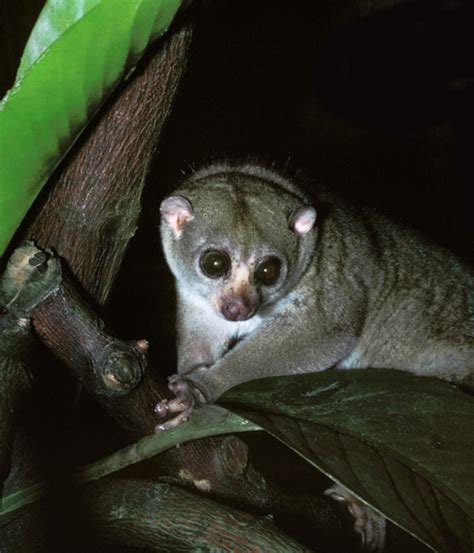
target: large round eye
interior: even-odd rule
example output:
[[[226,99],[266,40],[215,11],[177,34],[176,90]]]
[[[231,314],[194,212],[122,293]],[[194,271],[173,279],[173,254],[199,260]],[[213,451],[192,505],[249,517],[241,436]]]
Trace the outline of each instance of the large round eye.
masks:
[[[226,252],[215,250],[210,250],[203,254],[200,259],[200,267],[205,276],[215,279],[224,276],[229,273],[231,266],[231,261],[229,256]]]
[[[269,257],[260,263],[257,267],[255,273],[255,279],[263,285],[268,286],[275,284],[278,279],[280,275],[281,269],[281,262],[278,258],[274,257]]]

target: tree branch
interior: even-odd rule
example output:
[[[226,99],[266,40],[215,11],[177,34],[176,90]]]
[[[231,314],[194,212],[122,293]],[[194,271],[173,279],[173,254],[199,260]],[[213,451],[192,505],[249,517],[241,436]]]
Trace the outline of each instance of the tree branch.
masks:
[[[26,247],[30,250],[29,254],[30,258],[42,256],[37,270],[43,269],[43,274],[54,273],[53,279],[44,286],[48,289],[45,298],[30,310],[34,328],[44,344],[67,366],[72,370],[80,382],[86,385],[92,394],[112,396],[127,394],[141,380],[146,364],[146,352],[149,344],[144,340],[124,342],[104,332],[104,324],[81,298],[70,281],[61,269],[59,260],[29,243]],[[24,248],[19,248],[16,252],[21,252]]]
[[[127,82],[120,87],[92,122],[48,183],[48,191],[37,204],[34,218],[22,233],[42,248],[51,248],[66,261],[84,290],[99,305],[103,305],[107,299],[130,240],[134,236],[141,208],[140,200],[146,177],[166,120],[171,110],[177,87],[186,65],[186,58],[192,35],[192,10],[188,10],[158,43],[153,46]]]
[[[156,551],[236,550],[240,551],[305,552],[309,550],[285,534],[274,525],[270,517],[258,517],[224,506],[169,485],[145,480],[109,478],[89,485],[74,502],[75,510],[65,514],[61,510],[61,502],[52,504],[58,509],[54,516],[62,522],[61,526],[70,529],[72,525],[89,529],[77,537],[81,550],[99,547],[114,547],[125,546]],[[42,513],[45,505],[39,504],[34,509],[10,523],[2,543],[2,553],[37,552],[51,551],[50,537],[45,527]],[[64,541],[68,548],[75,545],[66,542],[71,539],[58,533],[54,539]],[[88,517],[84,522],[84,511]]]

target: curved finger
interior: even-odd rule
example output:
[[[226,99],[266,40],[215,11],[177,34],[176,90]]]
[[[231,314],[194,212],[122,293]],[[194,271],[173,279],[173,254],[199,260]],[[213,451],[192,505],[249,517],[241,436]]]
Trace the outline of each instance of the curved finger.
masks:
[[[179,413],[184,411],[193,407],[194,403],[194,398],[190,395],[185,395],[183,396],[179,396],[174,399],[168,401],[167,407],[168,409],[168,413]]]
[[[157,415],[161,417],[165,417],[169,412],[168,401],[170,400],[164,399],[157,403],[154,408],[154,411]]]
[[[181,424],[188,421],[190,416],[192,412],[192,406],[190,408],[184,411],[175,417],[163,423],[159,424],[155,426],[155,432],[157,433],[174,428],[175,428]]]

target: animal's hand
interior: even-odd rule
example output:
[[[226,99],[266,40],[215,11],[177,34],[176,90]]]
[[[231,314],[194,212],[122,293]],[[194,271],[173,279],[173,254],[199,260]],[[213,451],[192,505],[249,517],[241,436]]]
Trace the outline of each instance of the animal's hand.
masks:
[[[341,504],[345,505],[354,520],[354,531],[360,535],[362,550],[368,552],[379,553],[384,550],[386,534],[386,521],[384,517],[365,505],[345,488],[339,484],[335,484],[325,491],[325,494]]]
[[[168,388],[175,394],[176,398],[171,400],[165,399],[158,403],[155,407],[155,412],[159,417],[163,418],[172,413],[177,413],[176,416],[162,423],[158,424],[155,428],[155,432],[160,432],[167,429],[174,428],[183,423],[188,421],[192,413],[195,403],[206,403],[205,399],[201,392],[191,382],[180,375],[175,374],[168,378]]]

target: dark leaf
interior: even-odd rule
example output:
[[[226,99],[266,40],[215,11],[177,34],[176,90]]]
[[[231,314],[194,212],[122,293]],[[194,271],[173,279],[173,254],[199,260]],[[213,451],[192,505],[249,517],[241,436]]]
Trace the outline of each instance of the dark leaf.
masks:
[[[471,552],[474,546],[474,398],[451,385],[434,379],[418,377],[398,371],[365,369],[361,370],[334,370],[318,373],[261,379],[235,387],[222,396],[219,403],[256,423],[295,451],[335,481],[342,484],[370,506],[435,550],[445,552]]]

